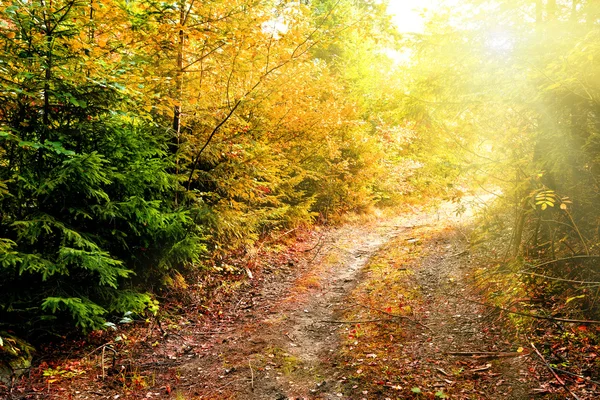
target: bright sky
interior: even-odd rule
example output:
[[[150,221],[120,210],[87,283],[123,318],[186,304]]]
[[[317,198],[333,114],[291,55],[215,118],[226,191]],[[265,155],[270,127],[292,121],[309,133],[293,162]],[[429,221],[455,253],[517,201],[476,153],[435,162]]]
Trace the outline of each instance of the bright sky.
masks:
[[[443,6],[457,6],[461,0],[389,0],[388,11],[389,14],[393,15],[393,22],[397,25],[400,32],[414,32],[418,33],[423,32],[424,26],[424,21],[420,14],[423,9],[435,10]]]
[[[421,15],[422,9],[434,7],[444,0],[389,0],[388,9],[388,13],[392,16],[392,20],[397,26],[399,31],[403,33],[421,33],[424,29],[424,21]],[[407,50],[400,52],[394,50],[390,50],[387,55],[397,63],[401,63],[408,62],[411,57],[411,51]]]
[[[437,3],[440,1],[432,0],[389,0],[388,11],[389,14],[393,15],[393,20],[401,32],[423,32],[423,19],[421,18],[419,10],[431,7],[433,3]]]

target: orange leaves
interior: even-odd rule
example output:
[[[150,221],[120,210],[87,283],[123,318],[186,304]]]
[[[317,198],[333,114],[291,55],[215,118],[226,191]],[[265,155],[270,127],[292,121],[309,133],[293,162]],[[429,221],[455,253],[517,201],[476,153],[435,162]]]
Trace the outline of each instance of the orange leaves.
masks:
[[[577,330],[581,332],[586,332],[588,331],[588,327],[584,325],[581,325],[577,327]]]

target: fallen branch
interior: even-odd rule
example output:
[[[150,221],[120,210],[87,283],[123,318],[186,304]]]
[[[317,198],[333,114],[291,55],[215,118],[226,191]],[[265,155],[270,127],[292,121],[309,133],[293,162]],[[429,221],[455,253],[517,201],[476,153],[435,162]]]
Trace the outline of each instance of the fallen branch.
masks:
[[[433,330],[428,326],[418,321],[407,316],[390,313],[376,308],[365,305],[360,303],[356,303],[358,306],[389,316],[393,318],[398,318],[407,320],[416,325],[418,325],[427,329],[431,332],[433,332]]]
[[[460,356],[478,358],[495,358],[514,357],[518,357],[527,354],[516,352],[484,352],[473,351],[469,352],[448,352],[445,354],[456,356]]]
[[[449,255],[449,257],[458,257],[469,253],[469,252],[468,248],[467,250],[464,250],[460,252]]]
[[[306,252],[311,252],[311,251],[316,249],[316,250],[313,256],[307,263],[307,265],[311,265],[316,258],[317,258],[321,251],[325,243],[321,244],[321,242],[325,233],[326,232],[322,232],[316,244],[311,248],[303,251]]]
[[[552,367],[552,369],[560,373],[565,374],[582,379],[588,382],[590,382],[595,384],[600,385],[600,381],[593,380],[589,377],[574,373],[561,369],[554,367]]]
[[[524,312],[514,311],[496,305],[492,305],[478,301],[467,298],[446,293],[446,295],[452,297],[456,298],[475,304],[490,308],[494,308],[511,314],[537,319],[547,320],[559,322],[572,323],[592,325],[600,325],[600,321],[596,320],[587,320],[573,319],[554,317],[544,316],[527,313]]]
[[[477,372],[482,372],[488,370],[492,367],[492,364],[489,364],[489,363],[484,366],[472,369],[467,372],[471,372],[473,373]]]
[[[294,228],[274,237],[264,239],[255,250],[255,254],[258,254],[266,244],[275,243],[285,236],[297,230],[299,228]]]
[[[321,232],[321,234],[320,234],[316,244],[311,248],[303,250],[303,252],[310,252],[315,249],[319,246],[323,237],[325,233],[326,232]]]
[[[578,396],[570,390],[570,389],[566,384],[557,374],[554,370],[549,364],[544,357],[538,350],[534,344],[533,342],[530,342],[531,347],[533,348],[535,352],[542,361],[547,368],[553,375],[558,383],[569,393],[573,396],[575,400],[580,400]]]
[[[542,361],[544,364],[550,371],[554,376],[558,383],[564,387],[565,383],[556,373],[549,364],[544,357],[538,350],[533,343],[532,341],[530,344],[532,348],[533,348],[535,352]]]
[[[109,343],[101,344],[103,345],[99,346],[84,356],[83,359],[85,359],[89,357],[93,354],[99,350],[103,350],[106,346],[111,346],[115,343],[111,342],[107,342]]]
[[[573,283],[581,285],[600,285],[600,281],[583,281],[573,280],[555,277],[550,276],[531,272],[525,272],[518,272],[517,275],[533,276],[558,281],[570,283]]]
[[[352,324],[350,325],[357,324],[367,323],[388,322],[396,322],[392,319],[377,319],[373,320],[369,320],[351,321],[328,320],[323,320],[317,321],[322,323],[343,324]]]
[[[117,355],[117,351],[109,345],[104,345],[103,347],[102,345],[101,362],[102,375],[102,379],[103,381],[106,377],[105,359],[105,355],[106,349],[108,349],[113,352],[113,368],[115,363],[115,359]]]
[[[585,259],[596,259],[600,258],[600,255],[578,255],[580,256],[576,256],[561,258],[544,262],[536,265],[532,265],[532,268],[537,268],[548,265],[564,261],[569,261]]]
[[[254,390],[254,374],[250,359],[248,361],[249,369],[250,367],[251,377],[251,389]]]

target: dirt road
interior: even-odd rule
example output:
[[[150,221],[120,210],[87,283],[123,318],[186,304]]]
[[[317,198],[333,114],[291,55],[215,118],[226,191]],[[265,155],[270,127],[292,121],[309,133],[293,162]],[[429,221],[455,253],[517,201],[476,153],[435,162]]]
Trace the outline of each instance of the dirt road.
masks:
[[[468,228],[474,208],[468,204],[443,203],[440,207],[360,219],[337,228],[323,228],[299,237],[293,245],[277,249],[261,260],[262,267],[220,289],[218,302],[204,303],[190,295],[186,313],[174,313],[160,325],[151,322],[115,337],[97,337],[99,346],[79,359],[71,357],[60,366],[66,373],[54,378],[22,385],[12,398],[27,399],[273,399],[528,399],[538,385],[530,372],[532,359],[515,336],[510,336],[496,324],[497,316],[473,302],[479,300],[472,277],[478,267],[470,254]]]
[[[274,293],[273,287],[265,287],[258,297],[266,300],[261,309],[247,313],[245,321],[231,327],[227,334],[214,335],[203,353],[179,366],[185,398],[287,399],[335,399],[444,397],[472,399],[489,398],[526,399],[535,384],[527,374],[528,362],[519,345],[503,337],[499,328],[486,319],[486,310],[464,299],[477,299],[470,276],[473,272],[467,247],[464,224],[472,216],[469,212],[457,215],[457,204],[446,203],[437,209],[352,225],[322,234],[302,262],[301,273],[293,279],[285,290]],[[399,316],[390,312],[387,319],[377,320],[386,309],[356,311],[363,286],[374,280],[387,284],[371,273],[367,265],[403,246],[414,253],[399,268],[407,273],[400,286],[389,285],[389,290],[413,292],[410,315]],[[377,352],[378,338],[362,337],[360,346],[349,333],[369,323],[380,325],[394,343],[381,345],[385,353]],[[382,371],[394,371],[394,376],[373,376]],[[368,366],[364,357],[373,357]],[[352,322],[348,317],[361,319]]]

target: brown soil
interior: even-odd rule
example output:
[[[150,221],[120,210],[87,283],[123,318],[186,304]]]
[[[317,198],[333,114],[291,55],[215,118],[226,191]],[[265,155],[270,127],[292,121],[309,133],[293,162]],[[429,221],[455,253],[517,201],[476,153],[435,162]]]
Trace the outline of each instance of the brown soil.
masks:
[[[420,301],[413,314],[415,319],[424,323],[429,329],[408,326],[409,333],[404,335],[403,351],[410,363],[415,379],[406,381],[412,386],[428,389],[432,392],[441,392],[455,399],[527,399],[532,397],[532,390],[537,384],[529,372],[531,361],[528,357],[527,345],[501,326],[501,321],[494,321],[495,312],[472,301],[483,302],[475,288],[476,283],[473,277],[477,264],[468,250],[467,236],[469,215],[456,216],[451,204],[445,204],[440,210],[440,219],[434,226],[421,230],[418,235],[424,237],[420,258],[409,265],[414,272],[411,280],[418,289]]]
[[[208,352],[205,356],[182,366],[183,375],[192,374],[196,371],[208,372],[211,377],[217,372],[216,380],[209,382],[198,382],[189,392],[201,398],[278,399],[312,397],[318,393],[320,398],[328,398],[327,391],[334,391],[337,372],[330,365],[336,354],[338,340],[335,310],[341,306],[358,279],[361,269],[373,254],[392,238],[407,227],[388,221],[384,224],[349,225],[323,234],[318,240],[310,257],[304,261],[302,271],[288,290],[272,300],[270,309],[249,323],[235,329],[230,335],[220,340],[219,351]],[[265,287],[261,296],[271,298],[273,287]]]
[[[318,399],[407,398],[413,385],[424,389],[441,390],[458,399],[527,399],[536,384],[529,375],[527,351],[516,357],[474,357],[447,354],[451,352],[516,352],[519,346],[485,317],[488,311],[463,299],[477,299],[472,280],[473,269],[455,204],[447,203],[437,209],[347,224],[343,227],[316,232],[286,251],[294,253],[286,265],[275,265],[258,273],[225,303],[216,318],[188,314],[173,327],[163,326],[164,336],[155,329],[138,342],[135,354],[121,347],[113,359],[113,351],[97,351],[86,359],[96,370],[51,385],[36,388],[34,383],[19,393],[13,392],[8,398],[105,399]],[[397,328],[403,330],[394,346],[402,348],[403,359],[393,362],[404,363],[409,372],[397,382],[381,381],[381,391],[376,393],[348,383],[349,366],[339,354],[349,351],[345,338],[350,324],[342,319],[354,300],[350,297],[356,287],[365,279],[364,266],[376,255],[389,250],[390,246],[410,246],[421,239],[422,252],[408,267],[415,271],[409,283],[421,296],[413,315]],[[97,372],[103,359],[106,370]],[[462,221],[468,220],[471,215],[462,214]],[[425,233],[434,229],[438,234]]]
[[[488,311],[463,299],[477,299],[470,277],[472,269],[460,223],[471,216],[465,213],[459,219],[455,213],[456,204],[447,203],[436,210],[359,225],[350,225],[326,233],[319,239],[313,254],[304,263],[303,271],[288,289],[273,297],[273,287],[265,287],[260,297],[272,299],[268,311],[232,329],[230,334],[216,337],[215,345],[200,357],[181,365],[181,376],[206,376],[210,379],[195,379],[185,390],[186,398],[291,399],[388,398],[379,393],[370,396],[358,387],[353,389],[346,384],[347,369],[339,360],[339,349],[348,325],[341,322],[345,311],[354,301],[350,296],[354,288],[364,277],[361,271],[373,256],[399,243],[408,246],[431,229],[441,233],[426,240],[421,258],[414,260],[414,284],[424,300],[414,314],[415,320],[421,321],[431,329],[407,322],[403,328],[403,350],[417,386],[443,389],[454,398],[488,398],[527,399],[534,385],[529,377],[526,355],[505,357],[453,356],[448,352],[470,352],[515,353],[519,346],[503,338],[501,329],[484,318]]]

